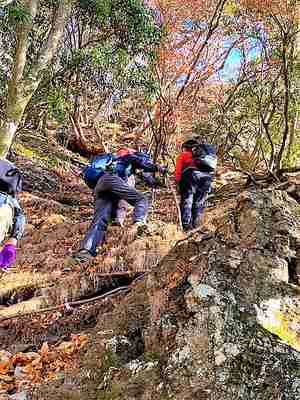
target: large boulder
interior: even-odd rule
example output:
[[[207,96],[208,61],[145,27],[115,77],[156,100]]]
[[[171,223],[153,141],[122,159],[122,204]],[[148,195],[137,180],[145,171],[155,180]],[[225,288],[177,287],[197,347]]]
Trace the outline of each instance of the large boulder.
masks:
[[[213,233],[196,235],[177,244],[164,258],[156,269],[147,275],[112,313],[102,316],[95,332],[95,338],[82,356],[80,370],[56,384],[62,389],[60,399],[78,398],[82,399],[149,400],[177,399],[184,400],[230,400],[234,399],[247,400],[295,400],[300,398],[300,336],[299,289],[291,281],[295,276],[299,262],[300,246],[300,206],[281,191],[244,191],[226,210],[222,217],[218,216],[211,223],[215,228]],[[50,398],[59,392],[50,385],[37,399]],[[122,343],[113,348],[110,343]]]

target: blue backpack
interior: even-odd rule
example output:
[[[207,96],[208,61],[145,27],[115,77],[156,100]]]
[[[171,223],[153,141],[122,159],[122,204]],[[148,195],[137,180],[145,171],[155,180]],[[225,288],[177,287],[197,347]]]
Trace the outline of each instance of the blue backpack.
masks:
[[[109,168],[112,164],[114,159],[113,155],[110,153],[103,153],[93,157],[93,158],[90,165],[86,167],[83,171],[83,178],[85,182],[89,188],[94,189],[100,177],[104,175],[104,174]]]

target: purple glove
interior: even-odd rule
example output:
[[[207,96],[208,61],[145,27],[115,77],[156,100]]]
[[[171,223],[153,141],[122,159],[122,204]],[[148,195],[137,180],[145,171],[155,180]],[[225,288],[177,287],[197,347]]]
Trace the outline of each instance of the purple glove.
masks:
[[[0,268],[6,268],[12,264],[15,261],[16,257],[16,247],[12,244],[9,243],[4,246],[0,253]]]
[[[167,167],[161,166],[159,164],[158,168],[158,172],[163,175],[164,175],[164,176],[168,174],[169,172]]]

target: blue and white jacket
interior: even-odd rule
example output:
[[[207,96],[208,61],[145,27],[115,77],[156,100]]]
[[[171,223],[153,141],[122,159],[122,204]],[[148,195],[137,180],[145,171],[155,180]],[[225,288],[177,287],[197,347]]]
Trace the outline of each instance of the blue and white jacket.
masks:
[[[22,237],[24,231],[25,225],[25,216],[23,211],[17,199],[5,193],[0,192],[0,207],[5,204],[7,204],[12,207],[13,215],[13,224],[12,224],[10,236],[18,240]]]

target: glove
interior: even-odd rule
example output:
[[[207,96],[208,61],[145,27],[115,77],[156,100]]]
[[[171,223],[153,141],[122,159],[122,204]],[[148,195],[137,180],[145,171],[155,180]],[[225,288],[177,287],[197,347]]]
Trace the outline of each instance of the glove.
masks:
[[[159,166],[158,168],[158,172],[164,176],[165,176],[169,173],[168,168],[163,166]]]
[[[0,253],[0,268],[6,268],[10,266],[16,259],[16,248],[13,244],[9,243],[10,244],[6,244],[2,249]]]

